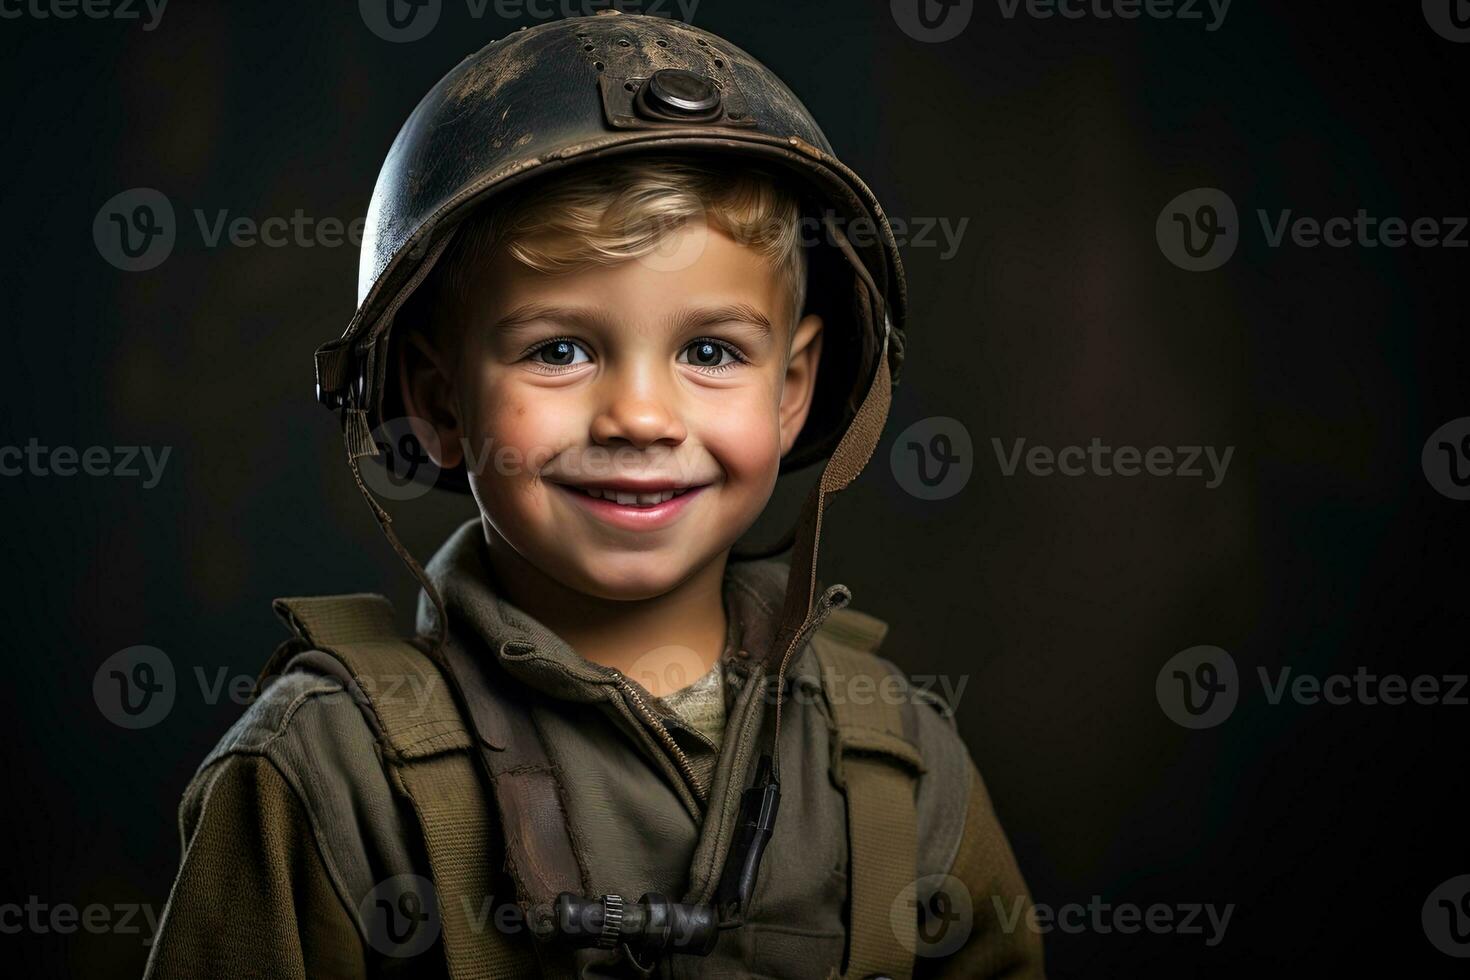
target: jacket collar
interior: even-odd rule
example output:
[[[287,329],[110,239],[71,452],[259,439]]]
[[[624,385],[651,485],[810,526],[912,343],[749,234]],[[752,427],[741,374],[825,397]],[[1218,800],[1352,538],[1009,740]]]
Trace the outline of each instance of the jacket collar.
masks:
[[[443,598],[449,622],[448,639],[473,656],[493,655],[508,674],[549,696],[570,701],[593,702],[608,698],[617,672],[580,657],[556,633],[499,595],[485,553],[487,546],[481,522],[476,517],[454,532],[426,567],[428,577]],[[782,605],[788,568],[777,561],[730,562],[724,578],[724,602],[732,629],[725,657],[755,663],[767,654]],[[421,634],[431,634],[436,624],[436,611],[426,595],[420,595],[417,627]]]

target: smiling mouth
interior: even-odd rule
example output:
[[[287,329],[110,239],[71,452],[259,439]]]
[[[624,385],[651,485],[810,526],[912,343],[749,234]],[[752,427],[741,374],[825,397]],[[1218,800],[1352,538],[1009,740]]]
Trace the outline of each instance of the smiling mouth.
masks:
[[[581,487],[563,484],[566,489],[598,499],[608,500],[622,506],[653,507],[682,495],[698,487],[692,487],[644,492],[625,491],[594,487]]]

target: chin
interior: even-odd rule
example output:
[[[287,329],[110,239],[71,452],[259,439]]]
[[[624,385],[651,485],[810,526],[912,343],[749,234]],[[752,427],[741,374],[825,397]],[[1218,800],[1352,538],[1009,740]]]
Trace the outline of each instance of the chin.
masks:
[[[588,563],[585,559],[577,563],[575,580],[564,583],[580,592],[599,598],[620,601],[636,601],[654,598],[671,592],[706,564],[682,556],[676,557],[657,551],[614,554],[601,553]]]

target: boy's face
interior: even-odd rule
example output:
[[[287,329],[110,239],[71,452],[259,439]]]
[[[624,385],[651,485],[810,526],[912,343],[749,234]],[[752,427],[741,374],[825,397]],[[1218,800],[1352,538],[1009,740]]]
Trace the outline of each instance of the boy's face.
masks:
[[[488,263],[468,298],[464,328],[439,351],[417,336],[404,359],[402,379],[408,411],[434,427],[441,467],[466,462],[472,490],[486,521],[524,560],[570,589],[604,598],[633,600],[662,595],[724,555],[757,518],[773,490],[781,457],[791,448],[808,412],[820,350],[822,320],[809,315],[792,329],[791,290],[768,258],[714,228],[695,223],[671,232],[655,255],[552,277],[529,269],[501,251]]]

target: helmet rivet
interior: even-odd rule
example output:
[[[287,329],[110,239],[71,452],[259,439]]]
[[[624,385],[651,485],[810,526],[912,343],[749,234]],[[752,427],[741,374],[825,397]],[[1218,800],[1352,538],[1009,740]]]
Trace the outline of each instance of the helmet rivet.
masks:
[[[709,78],[684,69],[661,69],[653,74],[646,82],[641,93],[649,108],[660,114],[684,117],[705,116],[715,111],[720,106],[721,94],[715,83]]]

